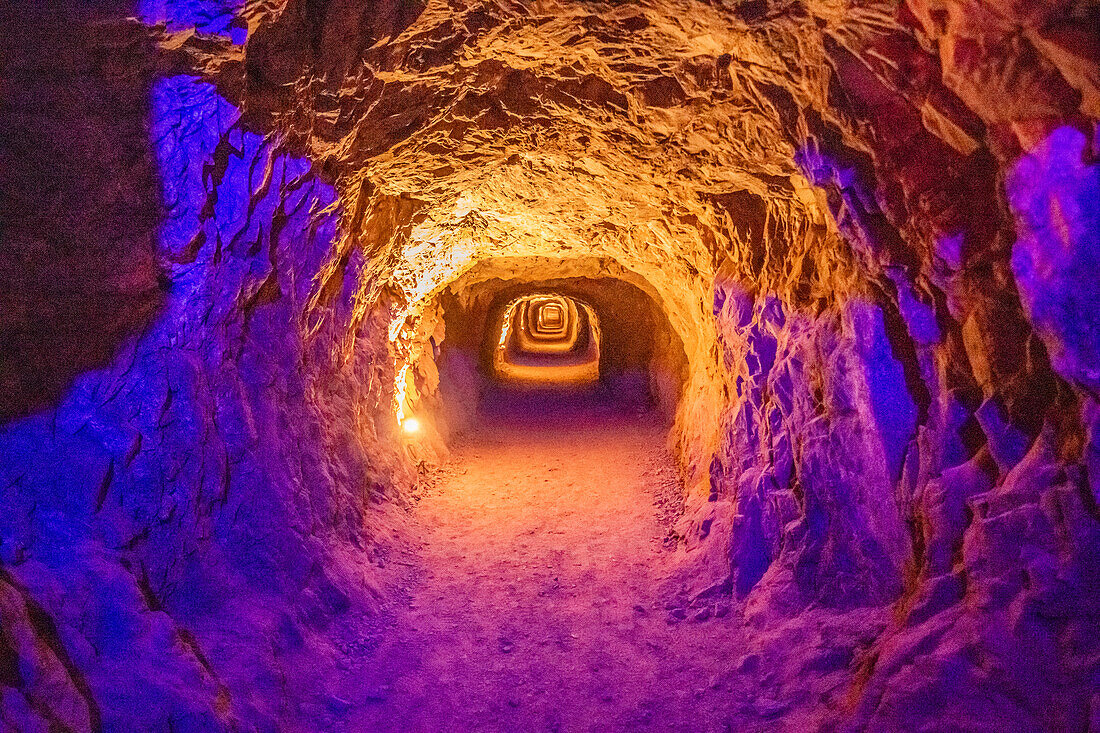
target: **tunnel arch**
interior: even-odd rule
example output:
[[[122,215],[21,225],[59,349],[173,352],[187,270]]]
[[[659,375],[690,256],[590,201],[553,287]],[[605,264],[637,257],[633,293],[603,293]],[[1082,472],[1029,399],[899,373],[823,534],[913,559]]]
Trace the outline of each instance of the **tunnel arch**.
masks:
[[[693,371],[684,335],[697,344],[702,337],[696,332],[675,327],[665,302],[643,278],[607,259],[565,259],[512,257],[489,259],[471,268],[424,302],[414,341],[422,345],[406,369],[414,384],[404,392],[410,411],[438,417],[438,439],[427,454],[436,456],[446,451],[447,437],[468,423],[487,379],[492,379],[496,328],[510,304],[534,292],[553,292],[589,305],[600,322],[599,380],[607,389],[623,389],[646,395],[669,423],[669,444],[679,449],[687,439],[705,440],[706,424],[685,424],[686,393],[701,386],[692,382]]]
[[[600,380],[601,344],[600,320],[594,308],[584,301],[552,290],[537,289],[511,300],[489,321],[482,350],[490,353],[487,372],[499,381],[528,386],[556,386],[589,384]]]

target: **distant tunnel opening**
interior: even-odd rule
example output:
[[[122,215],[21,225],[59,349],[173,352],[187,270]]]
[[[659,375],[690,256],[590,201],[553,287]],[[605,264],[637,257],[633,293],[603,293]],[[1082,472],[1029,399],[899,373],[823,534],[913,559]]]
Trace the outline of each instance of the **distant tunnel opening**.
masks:
[[[418,366],[410,371],[426,389],[413,389],[421,402],[409,412],[432,415],[442,439],[465,428],[476,415],[486,395],[502,391],[545,392],[552,407],[555,395],[568,400],[567,393],[585,392],[612,402],[657,412],[671,424],[688,377],[688,363],[683,343],[658,301],[639,286],[611,276],[546,277],[501,277],[457,281],[442,291],[434,306],[435,327],[424,332],[430,346]]]
[[[482,349],[491,351],[489,371],[492,378],[506,384],[525,386],[556,386],[593,384],[599,380],[599,371],[601,334],[598,316],[594,308],[587,303],[569,296],[547,291],[528,294],[514,299],[502,310],[486,334],[489,341]]]

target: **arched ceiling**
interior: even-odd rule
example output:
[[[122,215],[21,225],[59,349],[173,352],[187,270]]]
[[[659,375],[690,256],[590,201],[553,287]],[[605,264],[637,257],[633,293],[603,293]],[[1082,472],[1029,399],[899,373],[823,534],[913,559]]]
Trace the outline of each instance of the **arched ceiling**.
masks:
[[[828,227],[824,198],[813,191],[795,162],[799,150],[776,105],[825,108],[831,79],[824,51],[825,36],[857,38],[875,34],[889,3],[858,9],[823,6],[813,15],[796,7],[775,11],[765,30],[752,27],[742,12],[700,2],[653,2],[625,5],[590,3],[470,3],[387,4],[366,8],[351,2],[293,3],[249,10],[250,37],[243,53],[226,47],[218,63],[182,44],[243,110],[248,124],[282,133],[336,180],[346,212],[346,248],[363,248],[400,289],[414,297],[439,286],[468,264],[490,256],[612,257],[635,271],[659,268],[680,281],[709,280],[723,263],[767,287],[803,275],[802,257],[843,250]]]

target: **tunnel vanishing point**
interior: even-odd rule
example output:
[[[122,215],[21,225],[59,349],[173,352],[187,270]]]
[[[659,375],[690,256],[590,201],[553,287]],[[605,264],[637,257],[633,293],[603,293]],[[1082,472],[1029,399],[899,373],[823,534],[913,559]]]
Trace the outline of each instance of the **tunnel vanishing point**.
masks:
[[[142,0],[11,0],[0,5],[0,731],[864,731],[1100,733],[1100,4],[1090,0]]]

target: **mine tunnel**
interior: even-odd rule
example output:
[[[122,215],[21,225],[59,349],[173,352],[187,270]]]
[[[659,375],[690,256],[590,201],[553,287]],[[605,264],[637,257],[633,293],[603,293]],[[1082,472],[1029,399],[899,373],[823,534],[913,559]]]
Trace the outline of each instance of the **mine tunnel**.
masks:
[[[539,406],[534,421],[575,398],[585,396],[590,405],[653,412],[655,419],[670,427],[688,374],[683,342],[656,301],[641,286],[610,276],[598,276],[601,262],[524,262],[491,259],[443,290],[430,308],[436,315],[428,346],[407,373],[400,412],[413,418],[418,433],[427,421],[443,439],[467,428],[486,404],[523,394]],[[427,359],[435,394],[418,398],[416,374],[424,374]],[[552,272],[558,269],[591,272],[592,276],[540,279],[537,271]],[[508,273],[532,268],[532,272],[517,278]]]
[[[69,0],[0,5],[0,731],[921,731],[975,733],[1100,732],[1100,19],[1095,2],[674,0],[636,2],[421,0]]]
[[[499,380],[530,385],[554,385],[589,384],[600,379],[600,333],[598,316],[591,307],[568,296],[548,292],[525,295],[510,302],[501,312],[491,333],[499,333],[495,346],[491,346],[493,376]]]

